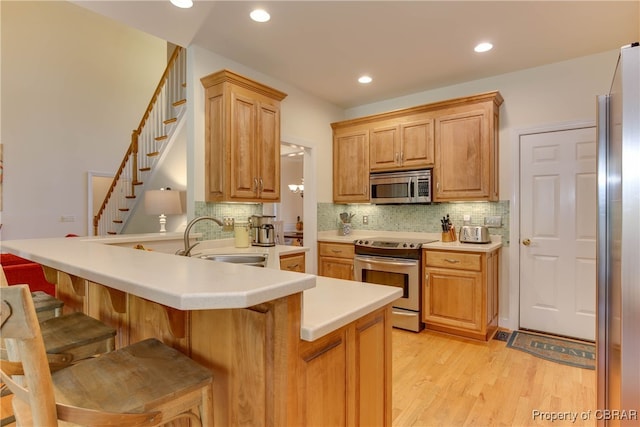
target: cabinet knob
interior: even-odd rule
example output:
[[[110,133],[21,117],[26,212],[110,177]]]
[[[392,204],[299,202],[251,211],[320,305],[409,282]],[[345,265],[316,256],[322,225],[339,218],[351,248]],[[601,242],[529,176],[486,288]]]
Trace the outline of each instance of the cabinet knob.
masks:
[[[522,244],[526,246],[530,246],[531,242],[531,240],[527,238],[522,241]]]

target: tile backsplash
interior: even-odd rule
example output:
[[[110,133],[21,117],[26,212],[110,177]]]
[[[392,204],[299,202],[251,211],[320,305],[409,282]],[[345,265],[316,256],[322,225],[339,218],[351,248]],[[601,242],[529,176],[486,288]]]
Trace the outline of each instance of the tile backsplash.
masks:
[[[414,204],[406,205],[337,204],[329,203],[318,203],[317,208],[317,223],[318,231],[337,230],[340,212],[353,213],[352,226],[354,230],[441,232],[441,218],[449,214],[451,221],[458,229],[463,223],[464,215],[470,215],[472,225],[479,225],[483,224],[485,216],[501,216],[503,226],[490,229],[490,234],[501,235],[504,246],[509,246],[509,200],[498,202],[472,202],[438,203],[427,205]],[[195,216],[233,217],[239,219],[262,214],[262,204],[217,203],[195,202]],[[220,226],[214,226],[207,222],[200,222],[194,226],[194,232],[202,233],[202,240],[233,238],[233,232],[224,232]],[[363,224],[363,216],[368,216],[368,224]]]
[[[219,218],[228,217],[232,217],[238,220],[245,220],[254,215],[262,215],[262,204],[220,203],[211,203],[195,201],[195,216],[213,216]],[[203,221],[194,225],[192,232],[198,232],[203,234],[201,240],[209,240],[230,238],[234,237],[234,231],[224,232],[221,227],[216,225],[208,221]]]
[[[352,229],[359,230],[436,232],[441,231],[441,218],[449,214],[451,221],[458,229],[463,223],[464,215],[470,215],[472,225],[483,225],[485,216],[500,216],[502,220],[502,227],[490,228],[490,234],[501,235],[504,246],[509,245],[509,201],[501,201],[499,202],[472,202],[438,203],[427,205],[416,204],[404,205],[339,204],[327,203],[318,203],[317,214],[318,231],[326,231],[336,229],[339,222],[339,213],[344,212],[355,214],[352,220]],[[368,224],[363,224],[363,216],[368,216]]]

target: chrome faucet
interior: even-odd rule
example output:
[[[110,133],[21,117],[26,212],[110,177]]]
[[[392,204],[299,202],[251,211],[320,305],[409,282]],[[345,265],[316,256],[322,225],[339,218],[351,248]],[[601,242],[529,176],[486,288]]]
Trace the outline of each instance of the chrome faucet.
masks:
[[[189,234],[192,227],[198,222],[204,220],[209,220],[213,221],[219,225],[224,226],[223,221],[215,217],[209,216],[201,216],[195,218],[190,221],[186,227],[184,234],[184,249],[176,252],[177,255],[186,256],[190,256],[191,251],[199,242],[194,243],[193,245],[189,246]]]

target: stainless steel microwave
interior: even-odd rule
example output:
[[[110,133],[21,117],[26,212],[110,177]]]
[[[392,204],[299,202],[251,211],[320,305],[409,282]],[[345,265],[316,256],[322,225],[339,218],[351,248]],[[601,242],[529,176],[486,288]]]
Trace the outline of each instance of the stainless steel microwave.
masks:
[[[370,174],[370,202],[376,204],[401,204],[424,203],[431,203],[431,169],[424,170],[379,173]]]

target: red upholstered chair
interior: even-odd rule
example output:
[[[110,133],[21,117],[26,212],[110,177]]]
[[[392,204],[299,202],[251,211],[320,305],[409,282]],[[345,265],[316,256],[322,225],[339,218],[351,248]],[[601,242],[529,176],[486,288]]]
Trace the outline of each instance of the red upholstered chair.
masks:
[[[0,254],[0,263],[4,272],[9,285],[22,284],[29,284],[30,292],[42,291],[52,296],[55,296],[55,285],[46,280],[42,268],[39,264],[11,254]]]

